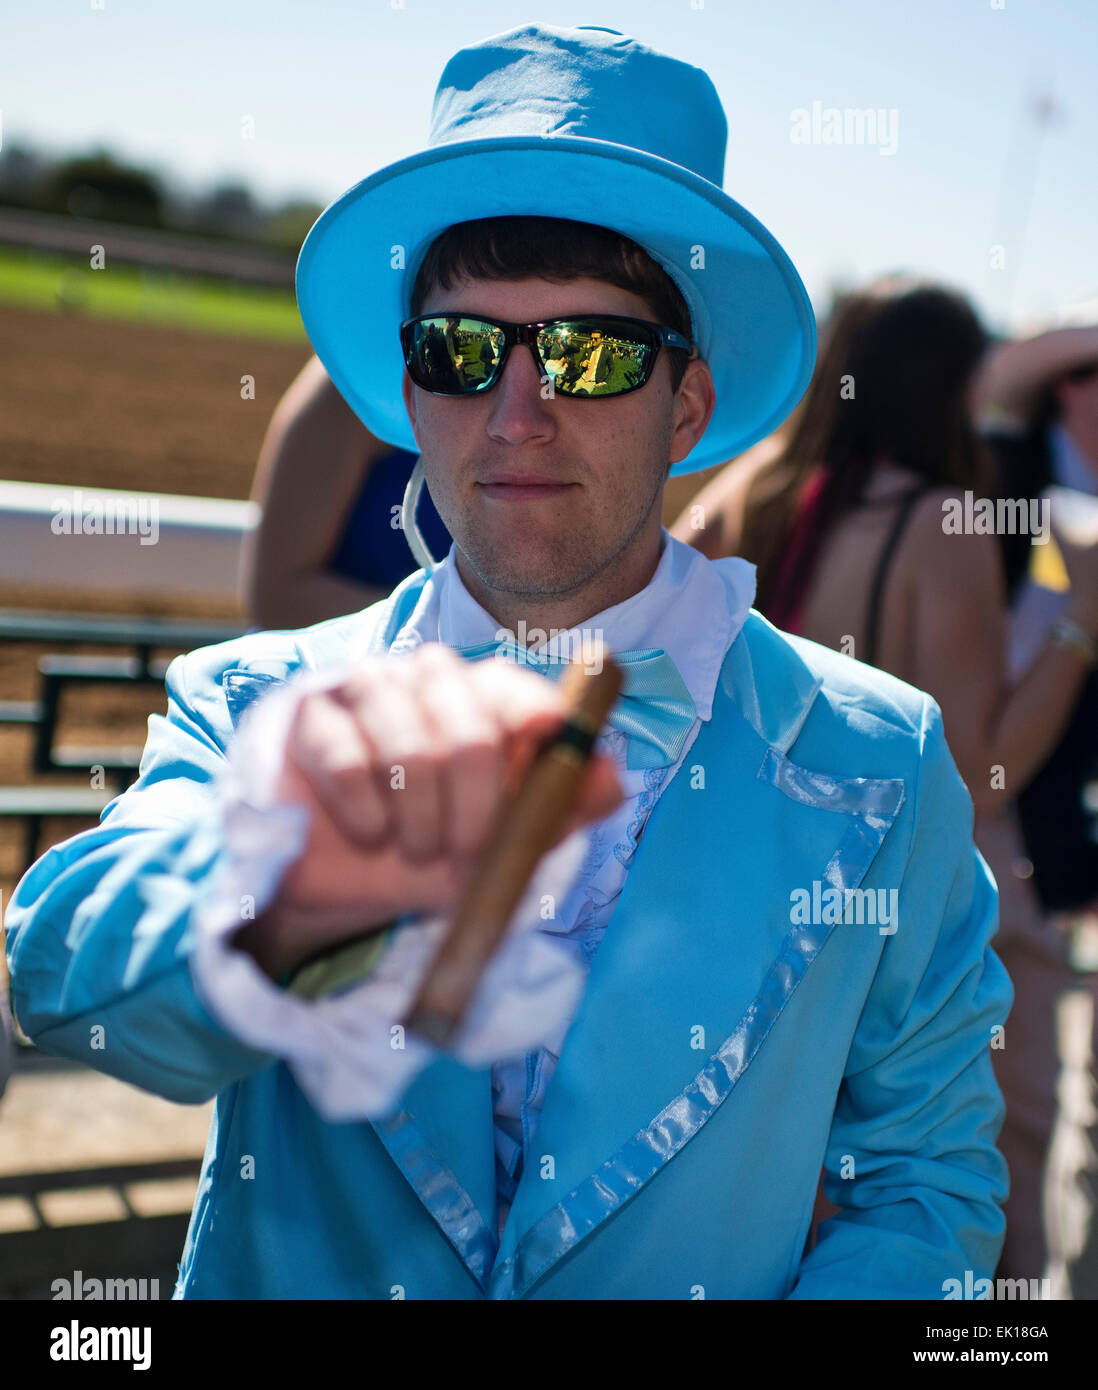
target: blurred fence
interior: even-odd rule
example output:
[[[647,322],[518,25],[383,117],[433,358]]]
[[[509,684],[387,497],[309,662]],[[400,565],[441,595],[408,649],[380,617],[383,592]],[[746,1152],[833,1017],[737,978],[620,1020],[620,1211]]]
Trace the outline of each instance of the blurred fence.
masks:
[[[260,247],[79,218],[56,216],[0,207],[0,244],[86,257],[94,244],[108,247],[113,261],[151,268],[293,290],[296,257]]]

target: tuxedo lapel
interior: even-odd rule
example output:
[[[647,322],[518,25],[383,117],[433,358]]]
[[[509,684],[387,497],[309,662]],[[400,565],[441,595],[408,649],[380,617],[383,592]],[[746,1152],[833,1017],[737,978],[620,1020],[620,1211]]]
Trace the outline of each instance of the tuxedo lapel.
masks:
[[[560,1259],[633,1197],[676,1155],[730,1094],[834,927],[791,924],[791,894],[816,882],[840,888],[855,888],[868,868],[903,801],[903,782],[857,779],[846,782],[798,767],[755,727],[769,708],[770,729],[795,738],[819,685],[786,647],[784,687],[768,690],[769,704],[740,706],[745,678],[757,697],[762,680],[750,675],[750,651],[728,657],[712,715],[653,809],[554,1073],[493,1271],[492,1297],[522,1297]]]
[[[404,1096],[398,1113],[371,1126],[439,1229],[485,1292],[497,1247],[494,1135],[490,1071],[472,1071],[448,1057],[441,1057],[420,1074]]]

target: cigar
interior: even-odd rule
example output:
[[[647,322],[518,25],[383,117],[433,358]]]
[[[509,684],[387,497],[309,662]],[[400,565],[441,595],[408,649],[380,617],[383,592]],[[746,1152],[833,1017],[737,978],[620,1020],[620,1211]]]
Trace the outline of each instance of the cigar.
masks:
[[[449,1045],[459,1030],[486,966],[501,940],[540,860],[556,841],[575,806],[595,741],[621,690],[623,672],[600,644],[595,661],[571,663],[559,682],[568,707],[561,727],[539,747],[520,786],[499,806],[495,822],[457,904],[452,924],[403,1022],[405,1027],[440,1049]]]

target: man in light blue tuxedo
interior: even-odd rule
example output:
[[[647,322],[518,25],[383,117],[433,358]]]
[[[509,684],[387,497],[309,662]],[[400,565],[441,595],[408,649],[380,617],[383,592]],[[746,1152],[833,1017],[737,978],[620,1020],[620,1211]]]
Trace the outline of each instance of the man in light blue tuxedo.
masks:
[[[796,271],[772,235],[721,190],[726,121],[706,74],[607,29],[529,25],[473,45],[450,60],[438,88],[429,148],[358,183],[322,214],[300,253],[297,294],[308,335],[334,382],[373,434],[420,454],[403,520],[424,565],[380,605],[298,631],[261,632],[191,652],[171,663],[166,716],[153,715],[138,782],[104,811],[100,825],[49,850],[20,882],[6,918],[15,1007],[37,1044],[181,1102],[217,1101],[176,1294],[180,1298],[934,1299],[995,1271],[1008,1173],[995,1145],[1003,1113],[988,1050],[1001,1040],[1012,989],[993,951],[997,890],[971,842],[972,811],[930,697],[848,658],[780,633],[753,611],[754,570],[736,557],[711,563],[660,527],[665,479],[734,457],[781,422],[804,390],[815,356],[812,312]],[[423,920],[451,906],[499,805],[507,767],[559,720],[561,664],[594,635],[606,641],[627,673],[556,866],[560,883],[523,907],[452,1055],[405,1038],[396,1020],[426,962]],[[424,480],[455,542],[441,562],[424,551],[413,517]],[[455,318],[454,343],[476,372],[439,372],[430,346]],[[835,1214],[808,1245],[820,1169]],[[605,376],[576,389],[593,339],[607,359]]]

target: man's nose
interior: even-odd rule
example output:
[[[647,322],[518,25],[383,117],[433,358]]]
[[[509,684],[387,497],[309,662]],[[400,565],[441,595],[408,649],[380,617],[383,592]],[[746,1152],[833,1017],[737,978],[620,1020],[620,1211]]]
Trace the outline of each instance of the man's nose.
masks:
[[[552,383],[543,378],[529,345],[516,343],[510,351],[500,378],[489,394],[492,406],[487,425],[489,436],[511,443],[521,443],[533,438],[547,437],[554,433],[556,426],[552,411]]]

